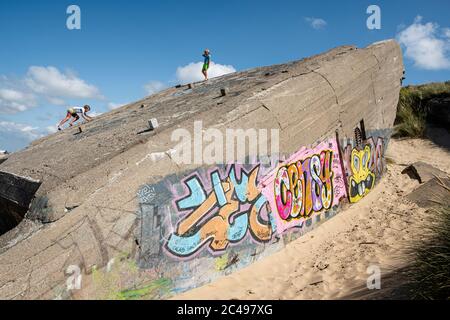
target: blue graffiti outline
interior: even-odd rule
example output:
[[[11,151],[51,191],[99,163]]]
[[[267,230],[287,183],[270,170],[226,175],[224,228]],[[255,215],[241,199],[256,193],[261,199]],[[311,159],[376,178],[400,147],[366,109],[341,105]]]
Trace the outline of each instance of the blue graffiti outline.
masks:
[[[230,164],[224,176],[220,176],[220,168],[217,168],[210,172],[211,192],[216,192],[217,200],[214,209],[222,206],[226,204],[225,195],[221,183],[229,177],[235,188],[232,197],[239,202],[239,208],[237,212],[230,215],[229,219],[233,219],[233,223],[230,223],[227,232],[228,245],[222,250],[215,250],[211,249],[211,241],[214,237],[214,234],[201,241],[201,228],[204,224],[199,225],[199,220],[193,228],[198,229],[195,233],[188,236],[180,236],[174,233],[171,234],[164,247],[169,254],[184,258],[191,258],[195,255],[200,253],[204,249],[205,245],[209,243],[208,250],[212,255],[220,255],[228,248],[230,244],[234,245],[242,241],[249,232],[253,238],[257,238],[249,227],[250,209],[240,212],[241,205],[245,204],[256,205],[258,214],[262,206],[268,201],[261,192],[256,199],[251,202],[248,201],[247,190],[250,174],[260,166],[259,164],[249,170],[240,166],[240,179],[237,179],[236,174],[235,164]],[[195,173],[183,182],[185,186],[195,178],[196,182],[188,184],[189,194],[175,201],[179,210],[186,210],[189,203],[184,207],[180,207],[179,204],[188,198],[192,201],[191,205],[196,203],[192,197],[193,193],[198,192],[200,187],[205,200],[206,200],[210,193],[207,196],[204,187],[205,185],[199,175]],[[270,224],[273,232],[277,229],[271,213],[269,210],[268,215],[269,221],[266,222]],[[195,207],[189,207],[192,211],[181,219],[178,223],[180,223],[195,211],[202,203],[200,203]],[[208,215],[207,212],[204,217]]]

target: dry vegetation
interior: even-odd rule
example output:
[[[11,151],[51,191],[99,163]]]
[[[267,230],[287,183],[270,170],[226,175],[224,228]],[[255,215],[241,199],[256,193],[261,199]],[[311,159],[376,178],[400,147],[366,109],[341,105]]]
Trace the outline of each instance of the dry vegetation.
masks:
[[[395,137],[405,137],[420,138],[425,136],[426,123],[429,109],[428,105],[431,99],[446,97],[450,97],[450,81],[443,83],[433,83],[416,86],[407,86],[401,89],[395,124]]]

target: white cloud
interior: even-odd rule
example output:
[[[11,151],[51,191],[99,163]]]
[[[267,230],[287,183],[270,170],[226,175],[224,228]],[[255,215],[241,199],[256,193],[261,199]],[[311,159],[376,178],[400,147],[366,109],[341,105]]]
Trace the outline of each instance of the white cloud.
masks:
[[[65,105],[65,101],[62,99],[61,98],[47,97],[47,100],[53,105],[61,106]]]
[[[148,95],[151,95],[156,93],[166,88],[167,86],[167,85],[159,81],[152,81],[144,85],[144,88]]]
[[[60,72],[57,68],[50,66],[46,67],[38,66],[31,66],[28,71],[25,81],[28,87],[32,89],[35,92],[54,99],[74,98],[87,99],[102,99],[99,89],[92,85],[77,77],[73,72],[67,71],[64,73]]]
[[[46,127],[46,131],[50,134],[57,132],[57,125],[53,126],[48,126]]]
[[[450,59],[449,55],[450,49],[450,34],[448,27],[441,30],[438,24],[430,22],[423,24],[421,16],[417,16],[414,21],[414,23],[398,33],[397,38],[400,44],[402,44],[405,48],[405,56],[410,59],[413,60],[416,67],[429,70],[437,70],[450,68]]]
[[[6,121],[0,121],[0,149],[5,149],[11,151],[15,151],[20,148],[27,146],[30,142],[46,135],[38,130],[40,129],[26,124]]]
[[[109,110],[113,110],[121,107],[125,105],[126,104],[122,104],[111,102],[110,101],[107,105],[107,107]]]
[[[444,28],[443,31],[444,36],[450,39],[450,28]]]
[[[178,80],[183,83],[188,83],[193,82],[200,81],[204,79],[204,77],[201,71],[203,64],[201,61],[196,63],[191,63],[185,66],[177,68],[176,75]],[[210,67],[208,71],[208,77],[212,78],[220,76],[231,73],[236,72],[236,69],[231,65],[225,65],[217,64],[211,61]]]
[[[23,137],[30,141],[39,138],[43,136],[43,134],[39,132],[37,127],[33,127],[29,125],[25,124],[18,123],[5,121],[0,121],[0,132],[5,133],[11,133],[22,136]]]
[[[66,104],[65,99],[104,99],[99,90],[94,86],[77,77],[74,72],[68,71],[64,73],[60,72],[57,68],[51,66],[47,67],[35,66],[29,68],[25,77],[20,79],[14,78],[10,78],[4,75],[0,75],[0,113],[7,113],[11,114],[25,111],[36,106],[44,100],[48,103],[59,106]]]
[[[89,116],[93,117],[97,117],[103,114],[102,112],[90,111],[92,112],[88,113]]]
[[[317,30],[325,28],[327,25],[327,23],[324,19],[311,17],[306,17],[305,20],[307,22],[311,25],[311,27]]]
[[[27,93],[14,89],[0,88],[0,113],[6,113],[11,114],[19,112],[24,111],[32,107],[36,106],[36,102],[35,97],[31,94]]]

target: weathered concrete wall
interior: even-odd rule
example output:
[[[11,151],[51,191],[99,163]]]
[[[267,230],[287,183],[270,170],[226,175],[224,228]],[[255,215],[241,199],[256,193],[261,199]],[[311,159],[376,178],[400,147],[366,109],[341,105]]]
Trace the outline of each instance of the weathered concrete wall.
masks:
[[[1,154],[0,152],[0,164],[1,164],[7,160],[8,156],[7,154]]]
[[[267,163],[256,161],[252,164],[242,165],[212,166],[181,174],[169,175],[157,183],[147,184],[140,189],[139,228],[137,234],[139,240],[138,255],[138,266],[147,270],[159,270],[161,276],[172,281],[171,292],[184,291],[245,266],[262,257],[274,252],[336,214],[346,205],[360,200],[370,192],[381,178],[384,168],[385,141],[389,138],[389,131],[365,133],[369,136],[358,143],[356,138],[338,140],[334,135],[314,146],[302,147],[282,162],[274,161]]]
[[[29,206],[34,196],[40,185],[40,182],[28,178],[6,173],[0,171],[0,235],[1,235],[14,228],[21,222],[29,208]]]
[[[192,288],[234,271],[278,250],[286,244],[337,213],[346,203],[362,199],[374,186],[383,173],[383,156],[394,120],[403,69],[400,47],[393,41],[386,41],[363,49],[340,47],[318,56],[287,64],[255,69],[222,77],[187,88],[172,88],[104,115],[84,126],[83,134],[75,134],[77,129],[69,129],[36,142],[24,151],[13,154],[0,167],[2,171],[29,176],[43,181],[22,225],[31,220],[46,222],[37,232],[22,227],[27,237],[11,232],[0,238],[0,298],[100,298],[161,297]],[[212,127],[223,133],[229,128],[278,129],[281,159],[261,160],[249,152],[245,155],[250,163],[234,163],[218,165],[178,164],[172,160],[172,151],[179,145],[170,138],[174,128],[184,128],[194,136],[194,120],[202,120],[204,129]],[[157,118],[161,126],[155,132],[139,134],[146,127],[148,118]],[[226,86],[229,93],[222,98],[219,90]],[[76,287],[82,274],[81,290],[71,290]]]

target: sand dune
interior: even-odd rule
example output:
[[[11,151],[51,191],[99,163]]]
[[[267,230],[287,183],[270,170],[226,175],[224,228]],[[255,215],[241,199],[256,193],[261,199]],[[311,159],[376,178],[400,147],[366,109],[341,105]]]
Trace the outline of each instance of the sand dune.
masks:
[[[419,160],[426,162],[450,174],[450,153],[427,140],[415,139],[411,140],[391,140],[387,154],[388,161],[387,171],[383,179],[366,198],[345,210],[316,229],[288,245],[281,251],[231,275],[212,283],[177,296],[173,299],[320,299],[369,298],[370,291],[365,289],[368,276],[367,268],[374,264],[381,269],[381,286],[390,285],[396,281],[388,280],[390,272],[403,266],[408,262],[404,255],[405,244],[412,241],[420,241],[422,227],[427,223],[428,218],[433,213],[410,202],[404,197],[418,186],[419,182],[401,173],[405,166]]]

